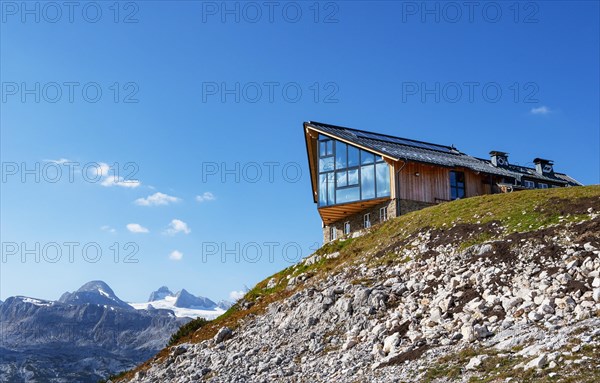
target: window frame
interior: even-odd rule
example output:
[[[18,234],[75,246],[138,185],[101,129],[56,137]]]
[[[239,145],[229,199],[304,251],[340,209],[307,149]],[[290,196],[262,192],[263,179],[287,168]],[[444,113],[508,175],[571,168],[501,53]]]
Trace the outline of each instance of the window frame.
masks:
[[[528,189],[535,189],[536,187],[536,185],[534,181],[528,180],[523,180],[523,186]]]
[[[363,219],[363,225],[365,229],[367,229],[371,227],[370,213],[365,213]]]
[[[350,221],[346,221],[345,223],[344,221],[344,235],[348,235],[352,232],[351,231]]]
[[[450,200],[455,200],[459,199],[466,198],[466,179],[464,171],[450,170],[449,174],[450,194]],[[457,179],[458,174],[462,176],[462,186],[459,186],[459,181],[458,183]],[[457,197],[453,199],[453,191],[455,191]],[[462,196],[460,195],[459,191],[462,191]],[[454,175],[454,185],[453,182],[453,173]]]
[[[330,226],[330,241],[333,241],[337,240],[337,230],[335,226]]]
[[[384,222],[388,220],[387,207],[381,207],[379,211],[380,221],[380,222]]]
[[[318,140],[318,147],[317,155],[319,186],[317,199],[319,208],[391,197],[392,193],[392,188],[390,166],[382,156],[332,137],[320,134]],[[338,191],[342,197],[345,189],[351,189],[346,192],[351,194],[349,201],[338,201]],[[372,178],[371,182],[364,182],[363,173],[372,173]],[[357,153],[351,166],[349,166],[351,151]],[[332,162],[332,167],[321,167],[321,163],[326,164]],[[321,177],[324,177],[324,190],[321,190]],[[386,186],[384,195],[380,195],[382,186]],[[383,165],[385,166],[385,172],[377,172]],[[351,183],[351,174],[355,174],[354,183]],[[337,153],[339,148],[343,148],[344,154]],[[363,194],[369,194],[366,199]],[[338,168],[341,163],[345,166]],[[325,192],[327,196],[321,196]],[[338,158],[341,160],[338,165]],[[383,182],[380,177],[384,177]]]
[[[538,182],[538,188],[543,189],[548,189],[549,187],[550,186],[546,183],[544,183],[540,182],[539,184]]]

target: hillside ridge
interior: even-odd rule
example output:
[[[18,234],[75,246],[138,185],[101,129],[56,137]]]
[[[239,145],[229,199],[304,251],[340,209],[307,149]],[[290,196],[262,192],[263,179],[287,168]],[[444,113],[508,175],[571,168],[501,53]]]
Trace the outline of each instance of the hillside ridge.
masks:
[[[327,244],[306,259],[262,281],[224,315],[190,330],[179,338],[179,344],[164,350],[152,360],[114,380],[138,382],[171,381],[304,381],[395,381],[395,376],[407,381],[449,381],[490,376],[524,379],[551,379],[560,371],[581,381],[597,379],[600,333],[597,327],[600,322],[600,186],[524,191],[524,192],[468,198],[410,213],[372,228],[356,239],[340,240]]]

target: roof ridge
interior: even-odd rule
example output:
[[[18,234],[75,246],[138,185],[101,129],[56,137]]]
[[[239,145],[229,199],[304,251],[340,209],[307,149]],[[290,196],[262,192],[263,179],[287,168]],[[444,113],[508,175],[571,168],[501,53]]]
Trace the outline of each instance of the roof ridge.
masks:
[[[543,181],[558,182],[562,184],[580,184],[566,173],[555,172],[551,175],[537,173],[535,168],[511,163],[506,166],[495,166],[489,158],[483,158],[464,153],[455,148],[431,143],[351,128],[314,121],[305,121],[304,125],[315,129],[334,138],[339,138],[365,147],[377,153],[397,160],[399,159],[434,164],[440,166],[465,167],[477,171],[518,179],[522,177],[528,177]]]
[[[370,131],[347,127],[338,125],[334,125],[326,123],[315,121],[307,121],[307,123],[321,125],[341,129],[359,132],[372,134],[386,137],[398,139],[424,144],[437,146],[446,148],[452,150],[458,151],[458,149],[452,146],[440,144],[418,140],[386,134]]]

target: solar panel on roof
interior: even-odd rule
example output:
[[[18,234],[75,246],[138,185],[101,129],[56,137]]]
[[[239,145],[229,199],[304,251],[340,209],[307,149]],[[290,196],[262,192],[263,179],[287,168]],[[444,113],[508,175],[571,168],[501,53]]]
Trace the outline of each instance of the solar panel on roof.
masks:
[[[446,152],[453,152],[448,148],[444,146],[419,142],[401,138],[395,137],[391,137],[368,132],[353,131],[352,134],[358,137],[372,139],[380,141],[391,142],[399,144],[431,150]]]
[[[357,132],[352,132],[355,136],[365,138],[369,138],[379,140],[383,140],[381,136],[374,133],[363,132],[355,131]]]

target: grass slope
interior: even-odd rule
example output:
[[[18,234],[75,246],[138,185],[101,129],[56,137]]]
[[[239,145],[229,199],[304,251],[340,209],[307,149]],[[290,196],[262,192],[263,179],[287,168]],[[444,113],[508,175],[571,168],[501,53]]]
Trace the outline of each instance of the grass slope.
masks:
[[[555,224],[581,221],[590,218],[588,209],[600,210],[600,186],[593,186],[531,190],[512,193],[480,196],[445,203],[403,215],[371,228],[364,236],[355,239],[339,240],[325,245],[316,252],[318,260],[309,266],[301,263],[287,268],[265,279],[248,292],[242,300],[218,318],[208,322],[192,321],[187,327],[196,331],[183,331],[171,339],[170,345],[188,342],[195,343],[210,339],[224,326],[234,329],[248,316],[258,315],[266,309],[270,303],[283,299],[293,294],[296,289],[287,289],[287,279],[300,276],[313,280],[326,277],[342,267],[360,263],[393,265],[408,261],[396,251],[403,246],[410,246],[410,239],[426,229],[439,230],[451,234],[458,231],[463,234],[457,238],[464,247],[513,233],[534,231]],[[115,381],[131,378],[137,369],[120,375]],[[160,360],[168,356],[169,351],[167,347],[154,358]],[[274,278],[278,282],[274,288],[267,288],[268,281]],[[339,251],[340,257],[328,258],[324,256]],[[151,360],[137,368],[147,368]]]

